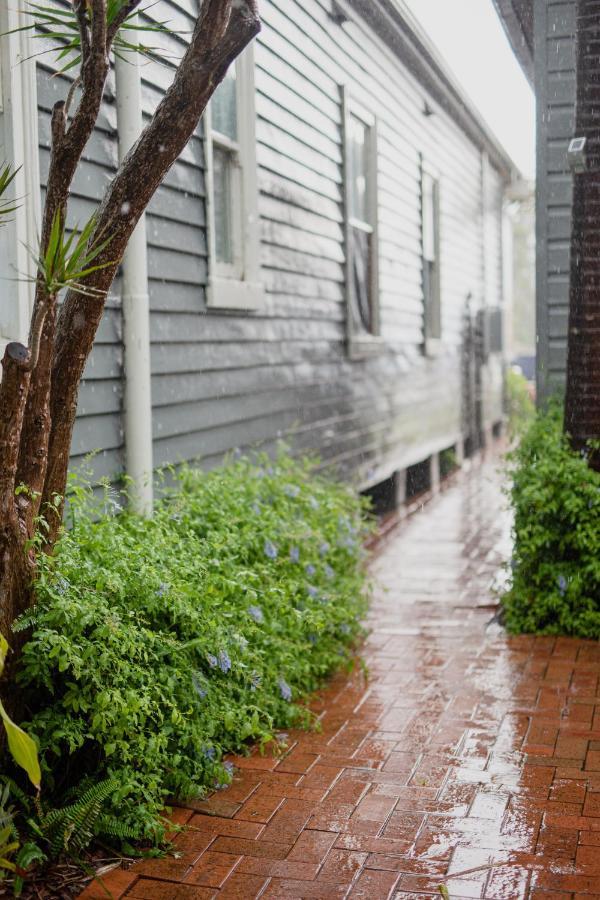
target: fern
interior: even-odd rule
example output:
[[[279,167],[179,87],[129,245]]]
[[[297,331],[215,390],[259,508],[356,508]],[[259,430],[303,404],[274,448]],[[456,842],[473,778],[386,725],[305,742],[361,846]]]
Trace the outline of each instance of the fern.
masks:
[[[101,815],[97,821],[95,832],[98,836],[117,839],[121,841],[130,840],[140,840],[140,834],[139,830],[126,825],[117,818],[109,815]]]
[[[99,829],[99,824],[102,818],[102,809],[105,802],[117,789],[119,785],[115,779],[109,778],[88,789],[77,802],[62,808],[51,810],[40,818],[40,828],[49,846],[49,856],[54,857],[66,852],[72,855],[80,853],[88,846]]]
[[[12,623],[11,629],[13,633],[17,633],[22,632],[31,628],[38,624],[39,618],[39,610],[35,607],[33,607],[21,615]]]

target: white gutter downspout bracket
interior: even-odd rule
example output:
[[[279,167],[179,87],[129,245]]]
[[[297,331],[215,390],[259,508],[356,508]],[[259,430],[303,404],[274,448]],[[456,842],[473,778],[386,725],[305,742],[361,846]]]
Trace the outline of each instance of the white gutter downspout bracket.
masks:
[[[130,505],[134,512],[146,516],[151,515],[153,504],[153,480],[152,421],[150,348],[150,322],[145,215],[142,215],[132,235],[122,261],[122,291],[123,335],[125,366],[124,399],[124,417],[126,472],[130,480]],[[126,59],[115,58],[118,142],[118,150],[120,163],[138,139],[143,127],[140,69],[137,54],[131,52]]]

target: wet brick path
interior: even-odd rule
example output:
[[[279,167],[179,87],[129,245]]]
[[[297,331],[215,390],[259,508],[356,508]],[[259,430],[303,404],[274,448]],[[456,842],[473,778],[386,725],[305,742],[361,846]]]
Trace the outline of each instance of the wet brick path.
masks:
[[[153,900],[195,900],[201,898],[413,898],[436,897],[465,898],[559,900],[600,899],[600,647],[596,643],[554,638],[506,638],[493,622],[492,580],[508,550],[508,525],[494,463],[488,463],[452,487],[402,526],[374,560],[373,569],[379,585],[371,614],[372,633],[365,652],[370,676],[338,677],[320,697],[321,734],[290,733],[288,754],[280,760],[255,756],[234,760],[240,769],[232,786],[192,809],[175,809],[176,819],[193,827],[175,838],[181,856],[139,863],[130,870],[115,870],[104,880],[112,896]],[[96,883],[84,895],[99,898],[108,896]]]

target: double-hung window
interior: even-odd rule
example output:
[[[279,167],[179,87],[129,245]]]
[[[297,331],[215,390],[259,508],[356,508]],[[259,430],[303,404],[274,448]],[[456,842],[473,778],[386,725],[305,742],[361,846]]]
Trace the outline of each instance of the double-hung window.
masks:
[[[250,310],[259,308],[263,294],[260,278],[256,159],[254,77],[253,49],[250,45],[230,68],[212,98],[205,117],[207,169],[209,256],[209,277],[207,303],[209,307]]]
[[[432,343],[441,338],[441,302],[440,279],[440,203],[439,180],[431,170],[423,166],[421,176],[421,215],[422,237],[422,271],[424,310],[424,329],[425,349],[431,349]]]
[[[377,211],[377,138],[376,121],[372,114],[355,104],[344,88],[343,94],[344,122],[345,239],[346,249],[347,333],[350,355],[361,355],[372,350],[379,342]]]

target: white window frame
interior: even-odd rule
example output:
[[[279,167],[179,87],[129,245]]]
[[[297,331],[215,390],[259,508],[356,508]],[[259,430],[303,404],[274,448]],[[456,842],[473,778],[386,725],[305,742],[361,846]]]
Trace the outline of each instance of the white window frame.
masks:
[[[207,308],[215,309],[254,311],[261,308],[264,298],[264,288],[261,281],[256,146],[255,82],[254,75],[254,49],[251,43],[234,63],[236,70],[237,143],[212,131],[210,103],[204,116],[207,196],[206,200],[209,266],[209,276],[207,288]],[[234,176],[231,194],[234,202],[237,196],[241,201],[238,206],[233,202],[231,212],[233,251],[233,263],[227,264],[216,261],[213,191],[214,187],[213,168],[213,145],[222,147],[235,155]]]
[[[356,101],[347,85],[341,85],[343,141],[343,172],[345,251],[346,334],[348,353],[351,359],[360,359],[380,352],[383,346],[381,331],[379,285],[379,238],[378,215],[378,132],[376,115]],[[354,323],[354,311],[352,307],[352,282],[353,276],[351,255],[349,249],[351,245],[350,234],[351,227],[364,228],[364,223],[352,220],[349,213],[351,206],[351,185],[347,174],[349,169],[348,142],[350,117],[354,117],[367,127],[369,139],[368,150],[368,174],[367,209],[371,239],[371,264],[369,290],[372,307],[372,332],[357,328]]]
[[[421,254],[423,303],[423,343],[424,353],[428,356],[434,356],[439,353],[442,345],[443,331],[443,319],[441,283],[441,181],[439,172],[421,157],[420,186]],[[427,176],[433,183],[434,210],[433,235],[435,252],[436,272],[435,288],[436,294],[436,330],[431,329],[427,306],[427,299],[425,295],[425,265],[426,261],[425,250],[424,181]]]
[[[19,169],[12,184],[12,196],[17,198],[18,208],[0,230],[0,277],[4,283],[0,287],[0,353],[9,341],[27,342],[34,293],[35,265],[28,251],[37,247],[41,207],[38,141],[36,71],[30,32],[17,30],[31,23],[31,18],[25,13],[25,0],[14,0],[0,5],[0,161]]]

